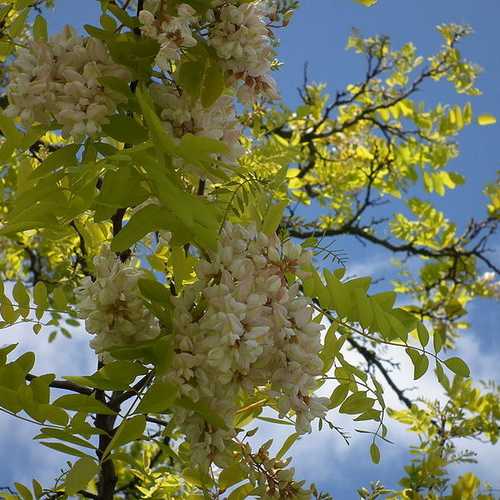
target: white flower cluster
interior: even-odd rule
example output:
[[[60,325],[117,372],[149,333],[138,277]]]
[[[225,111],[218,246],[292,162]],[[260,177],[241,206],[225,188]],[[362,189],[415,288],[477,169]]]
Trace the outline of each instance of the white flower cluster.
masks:
[[[49,124],[54,118],[62,128],[64,135],[77,137],[98,132],[123,99],[118,93],[107,90],[98,81],[100,77],[112,76],[127,81],[130,77],[128,70],[122,66],[114,63],[102,42],[93,38],[85,38],[78,36],[73,28],[66,26],[62,32],[46,41],[31,41],[27,47],[19,49],[17,57],[11,67],[9,84],[7,90],[10,104],[5,111],[8,116],[15,117],[19,116],[23,125],[28,126],[35,122]]]
[[[228,148],[229,152],[221,159],[228,163],[234,163],[243,152],[243,149],[239,142],[239,138],[242,132],[240,124],[236,116],[232,98],[226,95],[221,96],[210,108],[204,108],[198,100],[194,104],[185,93],[180,95],[178,91],[166,85],[152,84],[150,89],[153,100],[160,110],[160,117],[167,131],[175,138],[180,138],[187,133],[210,138],[223,142]]]
[[[263,20],[266,13],[262,3],[243,3],[239,5],[227,4],[211,12],[215,22],[213,28],[209,33],[209,44],[214,47],[218,55],[224,62],[225,68],[237,90],[237,95],[241,102],[246,104],[254,101],[257,95],[263,94],[273,99],[278,97],[274,80],[269,75],[274,57],[274,52],[271,45],[272,33]]]
[[[127,81],[130,76],[127,69],[114,63],[102,42],[94,38],[84,38],[79,36],[72,27],[66,26],[62,32],[52,37],[47,42],[31,40],[27,47],[19,49],[18,56],[11,66],[7,91],[10,104],[5,111],[6,115],[13,117],[19,116],[23,125],[30,126],[34,121],[47,125],[54,119],[61,127],[65,135],[79,137],[86,134],[93,135],[101,129],[123,98],[118,94],[104,88],[97,80],[101,77],[111,76]]]
[[[133,266],[133,263],[123,263],[109,248],[105,247],[100,254],[94,258],[95,276],[95,282],[89,277],[84,278],[80,287],[76,289],[77,309],[81,318],[85,320],[85,325],[88,332],[96,337],[89,343],[97,354],[104,355],[105,360],[110,359],[106,352],[113,347],[130,345],[155,338],[160,334],[159,322],[144,305],[138,286],[138,281],[143,275],[143,271]]]
[[[193,25],[197,24],[199,20],[196,16],[196,12],[192,7],[187,4],[179,4],[177,7],[177,16],[172,16],[167,13],[167,1],[163,0],[145,0],[144,7],[139,14],[139,20],[141,23],[141,30],[145,35],[158,41],[160,45],[160,49],[156,57],[156,63],[163,71],[170,71],[170,61],[177,61],[181,55],[181,49],[195,46],[197,42],[193,35]]]
[[[253,102],[258,95],[265,95],[273,99],[278,97],[274,80],[269,75],[274,55],[271,43],[272,33],[265,23],[267,10],[263,2],[238,2],[234,0],[215,1],[213,8],[208,10],[205,22],[190,5],[182,3],[176,7],[176,16],[168,12],[169,0],[146,0],[144,8],[139,14],[142,33],[158,41],[161,46],[155,63],[164,71],[171,71],[171,61],[179,61],[183,49],[194,47],[197,43],[194,33],[205,31],[209,45],[213,47],[221,60],[230,84],[234,86],[238,97],[245,104]]]
[[[202,463],[208,457],[214,459],[223,451],[227,442],[234,434],[234,420],[241,391],[251,395],[257,388],[267,387],[269,397],[276,400],[281,417],[292,411],[296,414],[296,428],[299,433],[310,432],[312,419],[325,416],[329,399],[312,395],[317,377],[322,372],[322,362],[318,354],[321,348],[320,333],[323,326],[313,321],[313,310],[308,299],[300,295],[298,283],[288,285],[285,275],[304,276],[306,267],[310,262],[310,253],[289,241],[282,244],[276,236],[269,237],[250,226],[232,225],[228,223],[221,234],[218,250],[209,260],[202,260],[198,268],[198,281],[184,290],[182,294],[174,299],[175,356],[172,369],[166,377],[180,388],[181,394],[208,407],[215,414],[223,418],[227,429],[213,428],[198,413],[182,408],[176,408],[173,417],[182,428],[191,447],[194,462]],[[199,304],[206,304],[201,312]]]

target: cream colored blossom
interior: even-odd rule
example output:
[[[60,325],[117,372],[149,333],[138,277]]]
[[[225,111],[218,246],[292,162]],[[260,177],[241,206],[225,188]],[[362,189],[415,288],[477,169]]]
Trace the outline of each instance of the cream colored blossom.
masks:
[[[257,96],[262,94],[273,99],[278,97],[275,83],[270,74],[272,62],[274,58],[274,51],[271,45],[272,33],[264,22],[266,13],[262,3],[225,4],[212,12],[213,26],[209,31],[208,42],[216,50],[217,54],[222,60],[230,80],[236,89],[238,98],[245,104],[253,102]]]
[[[61,127],[64,135],[78,137],[98,133],[123,99],[120,95],[107,89],[99,82],[99,78],[110,76],[127,81],[130,77],[128,69],[114,63],[102,42],[93,38],[80,37],[73,28],[66,26],[62,32],[52,37],[47,42],[30,40],[27,47],[18,50],[17,57],[10,67],[9,81],[7,92],[10,103],[5,112],[8,116],[15,117],[19,116],[22,124],[27,127],[36,122],[48,125],[54,120]]]
[[[156,58],[156,63],[163,71],[170,71],[170,61],[177,61],[180,57],[183,49],[196,46],[197,42],[193,34],[193,25],[197,25],[198,21],[195,10],[187,4],[179,4],[177,7],[177,15],[173,16],[167,13],[168,1],[149,0],[145,2],[144,9],[139,12],[139,19],[141,23],[141,30],[145,35],[158,41],[160,48]]]
[[[217,460],[235,433],[233,422],[239,404],[238,395],[242,390],[251,395],[258,387],[268,386],[268,395],[277,401],[281,417],[292,412],[296,415],[296,428],[299,433],[310,432],[312,419],[323,417],[327,410],[328,398],[317,398],[313,394],[317,377],[322,373],[322,362],[318,354],[321,348],[320,335],[323,326],[313,321],[313,310],[308,299],[300,294],[298,282],[289,286],[285,278],[286,273],[305,273],[312,255],[290,241],[282,244],[276,236],[269,237],[250,226],[226,224],[220,238],[218,249],[209,259],[201,261],[198,268],[198,281],[185,289],[179,297],[173,297],[176,358],[167,378],[179,386],[180,393],[195,401],[200,401],[226,422],[227,429],[207,429],[206,423],[199,415],[184,409],[178,414],[175,409],[173,418],[184,429],[194,457]],[[201,301],[207,305],[201,314],[195,305]]]
[[[105,247],[100,254],[94,258],[95,280],[89,277],[84,278],[80,287],[76,289],[77,309],[80,317],[85,320],[85,326],[88,333],[95,335],[90,344],[97,354],[105,354],[111,347],[120,347],[155,338],[160,334],[159,322],[145,306],[138,288],[138,280],[145,275],[143,271],[128,263],[123,263],[109,248]]]
[[[242,131],[241,126],[236,116],[233,99],[229,96],[223,94],[210,108],[204,108],[199,101],[193,102],[186,93],[181,94],[175,89],[166,85],[152,84],[150,90],[152,97],[160,112],[160,117],[165,128],[174,139],[180,139],[184,135],[188,133],[195,135],[209,138],[223,142],[228,147],[228,153],[221,156],[222,161],[228,164],[234,164],[244,151],[239,141]]]

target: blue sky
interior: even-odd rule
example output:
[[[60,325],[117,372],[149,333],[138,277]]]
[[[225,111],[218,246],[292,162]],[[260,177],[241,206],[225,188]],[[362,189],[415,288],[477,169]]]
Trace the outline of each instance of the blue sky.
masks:
[[[310,80],[326,83],[331,93],[364,76],[364,59],[344,50],[351,28],[358,27],[364,35],[388,34],[396,47],[411,40],[423,54],[431,54],[438,49],[440,42],[435,26],[444,22],[468,23],[474,28],[475,34],[463,44],[463,54],[485,68],[478,83],[484,94],[472,100],[475,113],[489,112],[500,118],[500,53],[498,49],[498,20],[500,16],[500,2],[496,0],[380,0],[377,6],[367,9],[350,0],[304,0],[290,26],[277,34],[281,40],[279,55],[284,64],[276,76],[284,100],[291,106],[298,102],[296,88],[301,84],[304,62],[308,61]],[[337,500],[357,499],[355,489],[379,478],[388,486],[394,486],[402,474],[402,469],[408,458],[407,448],[413,438],[396,425],[391,436],[395,444],[382,447],[382,463],[377,466],[370,464],[368,456],[368,438],[354,434],[351,446],[347,447],[337,435],[315,433],[295,446],[292,453],[299,475],[332,493]],[[482,217],[485,199],[481,192],[485,182],[491,182],[499,165],[498,145],[499,125],[488,127],[471,126],[458,137],[461,153],[451,167],[466,176],[467,183],[443,199],[432,198],[449,216],[463,226],[471,216]],[[14,450],[11,459],[0,468],[0,486],[19,480],[29,482],[32,476],[48,481],[55,476],[64,457],[31,442],[30,437],[37,429],[26,429],[18,422],[0,415],[1,457]],[[498,311],[492,303],[481,301],[472,305],[470,317],[472,327],[458,346],[459,353],[470,363],[475,378],[500,378],[498,367]],[[41,336],[35,338],[30,333],[16,330],[6,333],[0,343],[12,342],[29,335],[27,347],[40,352],[38,372],[49,371],[77,374],[91,368],[86,337],[79,332],[74,343],[61,338],[49,347]],[[349,238],[338,238],[336,245],[349,255],[348,267],[351,274],[368,274],[387,278],[378,287],[390,288],[389,277],[393,276],[385,253],[381,250],[361,246]],[[57,31],[66,23],[80,26],[86,22],[95,23],[98,14],[97,3],[93,0],[57,0],[57,10],[48,16],[51,31]],[[456,95],[445,82],[426,86],[419,97],[426,102],[463,103],[470,98]],[[500,462],[499,448],[481,447],[482,466],[468,466],[500,488],[500,477],[488,464]],[[428,377],[421,382],[421,391],[427,395],[440,394],[436,384]],[[412,385],[408,373],[404,371],[397,375],[402,384]],[[280,432],[267,427],[260,430],[282,439]],[[343,419],[341,424],[352,430],[352,423]]]

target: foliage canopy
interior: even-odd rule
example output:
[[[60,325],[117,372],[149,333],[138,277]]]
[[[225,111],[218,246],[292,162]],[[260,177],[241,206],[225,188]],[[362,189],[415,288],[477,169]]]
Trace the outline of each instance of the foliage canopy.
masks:
[[[0,348],[0,411],[40,426],[36,441],[69,460],[53,485],[14,483],[18,493],[2,493],[4,498],[188,498],[332,498],[295,477],[288,458],[291,446],[315,427],[347,437],[335,421],[339,414],[348,415],[370,439],[367,450],[374,464],[382,460],[378,443],[390,440],[389,417],[407,425],[420,441],[398,487],[390,490],[378,483],[357,491],[362,498],[494,498],[487,486],[471,473],[450,482],[447,466],[475,459],[455,445],[456,438],[468,437],[497,443],[500,400],[496,384],[473,385],[467,364],[453,353],[454,344],[467,323],[467,306],[476,298],[498,298],[497,269],[487,249],[496,229],[500,206],[498,183],[484,187],[489,200],[483,220],[472,220],[463,232],[429,201],[466,182],[447,166],[458,154],[456,137],[465,126],[494,124],[492,115],[474,116],[472,104],[429,106],[419,100],[419,91],[429,84],[448,82],[458,93],[476,97],[478,68],[463,57],[458,45],[471,29],[453,24],[438,26],[443,45],[430,57],[421,56],[412,42],[395,49],[388,37],[352,34],[346,47],[367,61],[364,79],[332,94],[305,76],[299,106],[293,110],[280,101],[270,74],[277,69],[273,29],[287,25],[297,4],[293,1],[185,0],[99,0],[102,13],[98,25],[85,25],[84,36],[69,28],[52,36],[44,16],[52,1],[13,0],[0,6],[2,98],[1,129],[0,328],[28,325],[41,342],[51,342],[85,323],[96,357],[96,372],[85,375],[37,374],[35,352],[16,353],[16,344]],[[332,249],[330,237],[353,236],[373,248],[383,248],[399,259],[400,277],[392,290],[374,293],[369,277],[350,277],[344,258]],[[446,402],[412,399],[398,384],[384,350],[388,346],[403,350],[417,380],[432,369],[445,394]],[[255,449],[253,441],[259,421],[287,427],[290,435],[273,454],[272,439]],[[385,390],[396,392],[402,408],[387,409]],[[405,210],[379,209],[395,200],[405,203]],[[377,0],[357,0],[369,8]]]

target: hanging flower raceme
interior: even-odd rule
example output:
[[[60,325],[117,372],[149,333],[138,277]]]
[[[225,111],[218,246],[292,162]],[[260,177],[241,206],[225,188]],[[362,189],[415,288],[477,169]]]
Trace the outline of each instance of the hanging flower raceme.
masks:
[[[165,128],[172,137],[179,139],[187,133],[217,140],[225,144],[229,152],[220,158],[227,164],[235,164],[237,160],[244,152],[239,140],[243,130],[236,116],[234,105],[234,101],[230,96],[224,95],[218,98],[216,102],[209,108],[203,107],[199,100],[194,102],[184,93],[180,94],[178,90],[170,86],[158,84],[151,84],[150,89],[153,100],[160,110],[160,117]]]
[[[144,305],[138,286],[138,280],[144,276],[144,272],[130,263],[122,263],[115,254],[105,247],[100,254],[94,258],[95,276],[94,282],[89,276],[84,278],[80,287],[76,289],[77,309],[80,317],[85,320],[85,324],[87,331],[96,337],[89,343],[97,354],[104,354],[104,359],[110,356],[105,353],[114,347],[131,345],[155,338],[160,334],[159,322]]]
[[[294,412],[296,416],[296,428],[299,433],[310,432],[312,419],[325,416],[329,399],[312,396],[317,378],[322,373],[322,362],[319,357],[321,325],[313,321],[313,310],[308,299],[299,294],[299,283],[288,285],[287,276],[303,276],[310,262],[310,254],[290,241],[282,244],[276,236],[269,237],[250,226],[226,224],[219,241],[218,251],[208,260],[202,260],[198,269],[198,281],[185,289],[179,297],[174,298],[175,352],[174,365],[167,378],[178,386],[181,393],[194,401],[199,401],[224,420],[226,428],[211,428],[200,415],[182,408],[174,410],[174,420],[181,426],[191,447],[194,461],[217,459],[235,433],[234,422],[241,392],[252,394],[258,388],[266,388],[268,396],[277,402],[281,416]]]
[[[196,46],[197,42],[193,35],[193,26],[199,22],[195,11],[190,5],[182,3],[176,7],[176,15],[172,15],[168,13],[168,2],[157,0],[145,0],[144,7],[139,14],[139,19],[141,23],[141,32],[147,36],[156,40],[160,45],[160,49],[156,57],[156,64],[164,71],[170,71],[170,61],[177,61],[180,57],[183,49]]]
[[[113,62],[107,50],[101,41],[90,37],[80,37],[73,28],[66,26],[62,32],[48,39],[48,41],[31,40],[26,48],[20,48],[16,59],[10,67],[9,81],[7,92],[10,104],[5,111],[7,116],[20,117],[22,125],[27,126],[37,122],[48,126],[54,119],[61,128],[64,135],[78,137],[95,134],[100,131],[102,125],[108,123],[108,118],[115,111],[118,104],[124,100],[123,96],[104,87],[98,80],[102,77],[111,77],[129,81],[130,75],[126,68]]]
[[[218,55],[222,60],[230,81],[236,88],[238,98],[246,104],[253,102],[257,96],[262,94],[273,99],[278,97],[275,83],[270,74],[272,62],[274,58],[274,51],[271,45],[272,33],[265,23],[265,12],[262,2],[255,3],[241,3],[240,5],[224,4],[219,8],[212,11],[213,25],[209,32],[208,39],[209,44],[214,47]]]

